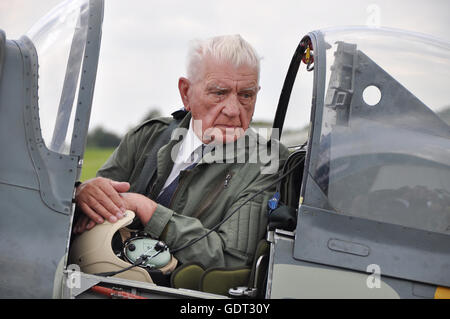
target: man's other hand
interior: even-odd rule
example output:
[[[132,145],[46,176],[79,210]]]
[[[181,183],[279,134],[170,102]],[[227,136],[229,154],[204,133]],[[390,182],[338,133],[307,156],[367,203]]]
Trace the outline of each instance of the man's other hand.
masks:
[[[120,196],[124,199],[126,204],[126,208],[134,212],[144,226],[149,222],[151,218],[157,207],[156,202],[143,195],[135,193],[121,193]]]

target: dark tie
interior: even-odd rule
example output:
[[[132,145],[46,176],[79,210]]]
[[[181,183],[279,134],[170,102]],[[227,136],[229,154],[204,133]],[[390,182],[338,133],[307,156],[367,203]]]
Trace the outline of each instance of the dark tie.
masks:
[[[176,178],[170,183],[158,197],[156,200],[156,202],[166,207],[169,207],[171,200],[176,189],[178,187],[180,174],[178,174]],[[183,170],[189,170],[196,166],[198,162],[202,158],[203,152],[205,148],[205,145],[201,145],[203,146],[197,148],[191,155],[191,160],[196,161],[185,169]]]
[[[179,183],[179,179],[180,175],[179,173],[178,175],[164,190],[158,197],[156,201],[158,203],[166,207],[169,207],[170,202],[175,191]],[[193,164],[186,168],[186,170],[191,169],[198,163],[193,163]]]

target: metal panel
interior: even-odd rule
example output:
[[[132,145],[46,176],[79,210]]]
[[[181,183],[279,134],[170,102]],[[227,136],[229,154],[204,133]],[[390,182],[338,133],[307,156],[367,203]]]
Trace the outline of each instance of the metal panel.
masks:
[[[2,72],[4,60],[5,51],[6,41],[6,36],[4,31],[2,30],[0,30],[0,82],[2,77]]]
[[[50,151],[46,146],[42,138],[39,118],[38,95],[38,59],[33,45],[27,37],[22,37],[17,43],[20,49],[23,58],[24,72],[24,85],[25,91],[23,97],[23,105],[19,105],[23,110],[23,119],[21,124],[18,129],[25,132],[29,157],[31,156],[34,173],[31,175],[38,175],[40,193],[42,200],[46,203],[48,207],[57,212],[68,215],[70,214],[72,197],[76,178],[78,161],[76,157],[57,153]],[[11,155],[17,158],[29,158],[16,153]],[[13,174],[20,173],[21,169],[12,169]],[[19,140],[16,135],[15,139]]]
[[[39,192],[15,186],[0,184],[1,203],[0,212],[0,298],[51,298],[52,296],[55,271],[58,263],[65,251],[67,234],[69,230],[69,216],[61,214],[56,214],[41,201]]]
[[[294,246],[294,237],[285,235],[277,229],[271,241],[271,248],[269,266],[269,274],[266,298],[380,298],[405,298],[409,299],[420,298],[433,298],[436,286],[419,283],[385,276],[383,272],[380,277],[380,285],[369,288],[366,281],[370,278],[368,273],[345,269],[294,259],[292,253]]]
[[[87,40],[84,54],[85,53],[83,61],[79,92],[78,91],[77,110],[75,116],[75,124],[72,135],[70,155],[79,156],[81,160],[84,154],[84,150],[88,131],[90,117],[98,63],[100,46],[104,4],[103,0],[91,0],[89,3],[89,13]],[[78,177],[82,171],[79,170]]]
[[[3,151],[0,160],[0,298],[52,298],[55,271],[62,258],[66,255],[70,228],[74,182],[79,175],[78,156],[65,155],[49,151],[41,137],[38,102],[38,59],[34,46],[27,37],[23,37],[18,41],[6,41],[5,59],[2,68],[3,77],[0,81],[0,147]],[[92,26],[97,32],[94,36],[99,37],[95,43],[99,45],[99,40],[103,7],[103,0],[91,0],[90,4],[97,9],[91,13]],[[85,81],[85,90],[90,92],[89,108],[79,115],[74,124],[74,133],[81,121],[87,132],[94,83]],[[84,151],[85,139],[77,144],[78,150]],[[95,72],[89,70],[87,78],[95,77]],[[91,49],[96,51],[93,55],[98,57],[98,47]],[[87,66],[96,69],[91,62]]]
[[[23,89],[22,85],[7,85],[15,83],[21,84],[23,80],[22,61],[19,48],[14,41],[6,41],[3,72],[3,76],[0,80],[0,144],[1,148],[0,165],[0,184],[6,184],[15,185],[32,189],[39,190],[39,182],[35,173],[33,165],[27,153],[27,145],[23,123],[23,116],[22,111],[23,103]]]
[[[156,285],[156,284],[130,280],[113,277],[102,277],[83,273],[72,273],[72,276],[78,276],[77,280],[78,287],[73,284],[67,285],[67,273],[65,274],[65,278],[61,292],[61,297],[64,298],[76,299],[95,298],[101,298],[103,297],[89,290],[90,288],[96,285],[119,287],[136,291],[137,294],[145,298],[154,299],[162,299],[185,298],[194,299],[198,298],[207,299],[229,299],[229,297],[194,290],[184,289],[178,289]],[[75,287],[68,288],[68,286],[73,286]]]
[[[19,42],[7,41],[4,69],[4,74],[8,81],[0,81],[0,108],[1,112],[0,123],[0,146],[3,152],[0,161],[0,298],[48,298],[52,296],[54,275],[57,264],[65,252],[70,219],[69,214],[70,210],[59,214],[42,197],[43,193],[55,186],[54,180],[51,185],[47,168],[54,168],[51,163],[40,157],[39,145],[40,133],[39,126],[34,125],[39,122],[37,104],[31,103],[31,98],[37,96],[37,85],[31,78],[36,77],[37,63],[33,58],[34,52]],[[74,173],[59,182],[66,183],[73,190]],[[31,156],[38,157],[45,166],[38,166]],[[68,191],[65,201],[70,202],[72,191]],[[67,160],[72,163],[72,169],[76,168],[76,161]],[[37,151],[32,156],[31,147]],[[45,181],[50,181],[46,186]]]
[[[314,50],[314,76],[313,93],[310,118],[311,125],[308,143],[308,148],[306,153],[302,185],[301,191],[301,195],[306,202],[305,203],[323,208],[328,208],[323,196],[320,191],[311,191],[311,188],[320,189],[309,175],[310,167],[316,167],[319,150],[321,131],[321,127],[323,112],[326,73],[326,50],[324,42],[323,35],[319,30],[308,34],[312,42]]]
[[[372,221],[361,218],[346,216],[309,207],[302,205],[300,210],[294,254],[295,259],[346,268],[365,272],[368,265],[374,264],[379,265],[382,274],[389,276],[433,284],[437,285],[450,286],[450,243],[449,236],[396,225]],[[350,251],[330,249],[329,244],[330,240],[338,240],[360,246],[369,248],[368,254],[360,254]]]

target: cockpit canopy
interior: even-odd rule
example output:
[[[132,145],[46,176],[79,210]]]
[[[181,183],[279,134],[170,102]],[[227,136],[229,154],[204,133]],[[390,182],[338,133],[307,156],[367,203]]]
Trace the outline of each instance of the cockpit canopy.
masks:
[[[360,217],[435,232],[450,233],[450,93],[448,89],[450,74],[450,44],[421,35],[394,30],[366,28],[343,28],[320,31],[323,42],[322,61],[316,49],[315,63],[325,62],[324,77],[315,80],[323,83],[317,87],[325,87],[318,100],[322,105],[317,104],[314,119],[316,124],[314,135],[319,146],[311,155],[309,173],[322,193],[323,199],[321,206],[341,214]]]
[[[61,3],[40,20],[28,31],[26,35],[34,45],[37,52],[39,67],[39,92],[39,111],[43,141],[50,150],[61,153],[68,154],[72,135],[75,112],[76,97],[79,87],[82,63],[88,34],[89,0],[70,0]]]

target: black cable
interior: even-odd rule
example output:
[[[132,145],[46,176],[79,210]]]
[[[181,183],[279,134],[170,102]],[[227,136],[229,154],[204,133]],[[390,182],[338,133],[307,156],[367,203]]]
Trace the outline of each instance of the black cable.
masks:
[[[297,148],[299,149],[297,150],[301,150],[302,149],[307,145],[308,141],[306,141],[306,142],[300,145],[299,143],[299,145],[287,146],[288,149]]]
[[[93,274],[98,276],[109,277],[114,276],[121,273],[141,265],[150,258],[150,259],[155,257],[165,250],[164,248],[163,250],[159,250],[155,255],[151,256],[146,255],[142,255],[131,265],[118,271],[110,272],[108,272]]]
[[[206,233],[183,246],[179,248],[171,250],[172,255],[173,254],[189,247],[193,245],[210,234],[217,229],[228,220],[237,212],[247,203],[254,198],[267,190],[274,185],[280,182],[294,170],[298,166],[304,161],[304,157],[294,165],[287,171],[279,177],[272,183],[266,187],[256,193],[246,200],[233,211],[232,213],[217,224]],[[129,266],[118,271],[110,272],[98,273],[93,275],[107,277],[111,277],[141,265],[149,258],[153,258],[155,257],[168,248],[165,244],[164,247],[160,247],[160,249],[155,255],[151,256],[145,255],[141,255],[134,263]]]
[[[263,189],[256,193],[246,200],[232,212],[232,213],[217,224],[206,233],[198,238],[197,238],[183,246],[179,248],[171,250],[172,254],[176,253],[182,250],[191,246],[207,236],[211,233],[217,229],[235,214],[241,208],[247,203],[254,198],[267,190],[274,185],[280,182],[281,181],[288,175],[299,165],[304,161],[304,157],[300,161],[291,167],[287,172],[282,175],[272,183]]]
[[[121,273],[131,269],[135,267],[140,266],[144,261],[144,259],[140,259],[142,258],[140,256],[134,263],[128,267],[122,269],[118,271],[110,272],[99,273],[93,274],[98,276],[109,277],[114,276]]]
[[[193,245],[210,234],[217,229],[228,220],[237,212],[247,203],[254,198],[267,190],[274,185],[280,182],[294,170],[298,166],[304,161],[304,156],[300,161],[296,163],[287,171],[279,177],[272,183],[266,187],[256,193],[246,200],[233,211],[232,213],[217,224],[206,233],[183,246],[179,248],[171,250],[172,254],[176,253]],[[111,277],[141,265],[149,258],[153,258],[155,257],[168,248],[165,244],[164,247],[160,247],[160,249],[155,255],[151,256],[146,255],[142,255],[131,265],[118,271],[112,272],[98,273],[93,275],[107,277]],[[305,143],[302,147],[304,147]]]

